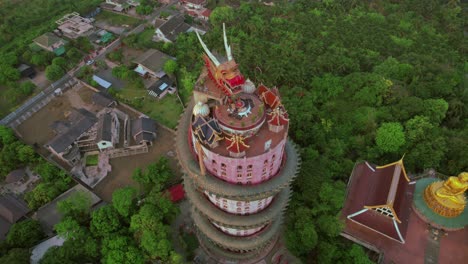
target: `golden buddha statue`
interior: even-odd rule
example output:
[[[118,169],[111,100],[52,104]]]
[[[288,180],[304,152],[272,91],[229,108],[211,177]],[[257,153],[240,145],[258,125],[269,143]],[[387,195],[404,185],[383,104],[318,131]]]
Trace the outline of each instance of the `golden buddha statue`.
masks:
[[[424,198],[428,206],[435,212],[443,216],[448,217],[455,217],[461,214],[464,209],[466,204],[466,200],[464,194],[465,191],[468,190],[468,172],[463,172],[458,175],[458,177],[453,176],[448,178],[446,181],[441,181],[435,182],[428,186],[425,190],[424,194]]]

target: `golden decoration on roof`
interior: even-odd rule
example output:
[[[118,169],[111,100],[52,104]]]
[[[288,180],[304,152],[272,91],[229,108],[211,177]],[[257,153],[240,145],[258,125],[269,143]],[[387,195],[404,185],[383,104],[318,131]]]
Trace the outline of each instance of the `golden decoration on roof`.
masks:
[[[235,134],[230,135],[232,136],[226,138],[226,140],[228,143],[227,150],[234,152],[239,153],[245,150],[251,146],[248,145],[244,142],[245,138],[243,136]]]
[[[466,199],[464,195],[465,191],[468,190],[468,172],[463,172],[458,175],[458,177],[454,176],[449,177],[446,181],[441,181],[435,182],[428,186],[425,190],[424,195],[424,199],[429,207],[436,213],[445,217],[456,217],[460,215],[463,211],[466,205]]]

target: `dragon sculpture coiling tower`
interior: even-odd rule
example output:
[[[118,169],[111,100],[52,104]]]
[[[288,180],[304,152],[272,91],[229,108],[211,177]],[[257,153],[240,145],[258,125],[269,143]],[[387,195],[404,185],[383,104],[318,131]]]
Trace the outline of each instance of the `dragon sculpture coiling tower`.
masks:
[[[216,57],[208,48],[197,33],[200,42],[205,52],[203,57],[205,66],[194,87],[194,94],[179,122],[176,139],[177,155],[185,174],[184,183],[187,196],[192,205],[192,217],[197,229],[197,234],[201,245],[209,256],[219,263],[256,263],[260,261],[272,262],[267,257],[278,240],[283,219],[283,213],[291,196],[290,183],[298,172],[300,164],[297,148],[288,138],[289,119],[276,88],[271,89],[261,84],[257,86],[241,74],[233,58],[223,25],[226,58]]]

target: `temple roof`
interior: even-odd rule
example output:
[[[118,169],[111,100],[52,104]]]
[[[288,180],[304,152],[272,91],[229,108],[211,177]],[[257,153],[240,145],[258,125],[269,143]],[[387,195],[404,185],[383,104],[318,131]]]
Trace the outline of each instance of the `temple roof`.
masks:
[[[348,195],[353,197],[354,201],[353,210],[350,210],[347,218],[372,230],[404,244],[406,231],[408,223],[409,207],[411,201],[408,197],[407,192],[410,189],[409,180],[406,174],[402,160],[383,166],[373,166],[366,162],[361,163],[356,166],[350,181],[350,186],[359,186],[352,189],[348,190]]]
[[[195,136],[196,136],[203,142],[207,142],[205,143],[211,144],[215,141],[219,140],[221,137],[221,130],[218,124],[215,119],[208,118],[201,116],[196,116],[192,124],[193,129]]]
[[[280,98],[267,87],[262,84],[258,88],[258,93],[260,97],[264,102],[267,105],[271,108],[274,109],[280,105],[281,104],[280,99]]]
[[[279,126],[286,125],[290,122],[289,121],[288,115],[284,109],[277,107],[279,108],[276,108],[271,112],[267,114],[268,116],[267,122],[272,125]]]
[[[227,150],[231,152],[238,153],[240,153],[244,151],[249,148],[249,144],[248,146],[244,141],[244,139],[242,136],[236,135],[235,134],[228,138],[225,138],[227,146]]]

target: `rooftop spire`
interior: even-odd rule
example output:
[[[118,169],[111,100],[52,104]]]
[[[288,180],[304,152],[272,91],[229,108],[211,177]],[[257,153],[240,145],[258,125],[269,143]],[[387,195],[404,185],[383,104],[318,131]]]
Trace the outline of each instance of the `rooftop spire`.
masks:
[[[225,23],[223,23],[223,35],[225,48],[228,60],[229,61],[231,61],[233,59],[230,45],[228,45],[226,33],[225,27]]]
[[[205,52],[211,60],[216,66],[217,68],[220,64],[220,63],[217,59],[210,51],[206,45],[201,38],[197,30],[195,30],[195,32]]]

